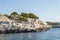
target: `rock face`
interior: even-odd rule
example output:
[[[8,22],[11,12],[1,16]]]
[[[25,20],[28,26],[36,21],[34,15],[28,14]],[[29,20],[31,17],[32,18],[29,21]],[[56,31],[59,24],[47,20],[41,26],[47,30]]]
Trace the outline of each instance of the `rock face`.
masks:
[[[48,29],[50,27],[45,23],[44,23],[38,19],[28,18],[28,22],[23,22],[25,21],[18,22],[15,20],[11,20],[5,16],[1,15],[0,16],[0,33],[9,33],[22,32],[27,32],[36,31],[34,32],[40,31],[44,31]]]

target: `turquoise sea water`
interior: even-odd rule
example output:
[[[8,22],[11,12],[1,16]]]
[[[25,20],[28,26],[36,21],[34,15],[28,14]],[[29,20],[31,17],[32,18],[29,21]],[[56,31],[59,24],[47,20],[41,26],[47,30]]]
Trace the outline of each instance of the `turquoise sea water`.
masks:
[[[49,30],[44,32],[34,32],[30,33],[32,32],[28,33],[21,33],[9,34],[0,34],[0,40],[60,40],[60,28],[53,28]]]

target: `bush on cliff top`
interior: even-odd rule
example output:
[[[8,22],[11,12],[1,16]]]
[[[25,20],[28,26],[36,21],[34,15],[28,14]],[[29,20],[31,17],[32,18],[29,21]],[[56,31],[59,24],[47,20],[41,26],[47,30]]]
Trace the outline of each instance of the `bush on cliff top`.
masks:
[[[4,15],[9,18],[16,19],[18,18],[20,20],[27,21],[27,18],[31,18],[38,19],[40,18],[35,15],[36,14],[31,13],[27,13],[21,12],[23,13],[19,14],[16,12],[12,12],[11,15],[6,15],[8,14]]]

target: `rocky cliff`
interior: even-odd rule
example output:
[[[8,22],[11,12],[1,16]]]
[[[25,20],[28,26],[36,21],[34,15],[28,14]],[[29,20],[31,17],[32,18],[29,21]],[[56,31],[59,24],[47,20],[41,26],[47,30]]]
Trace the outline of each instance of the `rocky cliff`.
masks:
[[[0,15],[0,33],[9,33],[22,32],[33,32],[44,31],[48,29],[49,28],[51,28],[46,24],[48,23],[45,23],[38,19],[31,18],[27,18],[28,22],[26,22],[21,20],[20,19],[18,23],[16,20],[12,20],[3,15]]]

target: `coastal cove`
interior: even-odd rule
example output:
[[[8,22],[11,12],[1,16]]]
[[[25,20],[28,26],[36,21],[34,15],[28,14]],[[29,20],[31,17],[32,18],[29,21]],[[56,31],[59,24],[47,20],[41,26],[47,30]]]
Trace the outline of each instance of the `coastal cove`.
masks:
[[[52,28],[48,30],[43,32],[32,32],[24,33],[20,33],[8,34],[0,34],[0,40],[60,40],[60,28]]]

